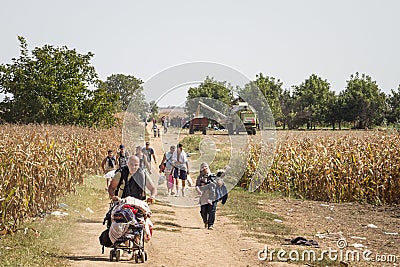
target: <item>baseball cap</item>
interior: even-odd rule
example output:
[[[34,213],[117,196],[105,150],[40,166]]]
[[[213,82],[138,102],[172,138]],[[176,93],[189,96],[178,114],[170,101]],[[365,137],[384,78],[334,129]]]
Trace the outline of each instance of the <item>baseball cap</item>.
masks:
[[[149,143],[148,141],[144,144],[149,145],[150,145],[150,141]]]
[[[119,147],[119,149],[124,149],[124,145],[122,143]]]

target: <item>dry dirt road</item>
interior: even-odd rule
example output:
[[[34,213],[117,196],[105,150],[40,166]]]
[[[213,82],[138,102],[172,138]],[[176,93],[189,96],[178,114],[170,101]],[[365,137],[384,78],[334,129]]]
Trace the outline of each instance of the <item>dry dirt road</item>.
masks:
[[[253,239],[244,237],[238,226],[228,217],[224,217],[217,212],[217,217],[214,230],[205,229],[199,213],[200,207],[192,205],[196,202],[194,195],[194,188],[187,188],[186,197],[165,197],[165,183],[159,190],[159,204],[152,204],[150,207],[153,213],[151,219],[154,224],[154,231],[152,239],[144,245],[148,255],[148,260],[142,266],[224,266],[261,266],[257,258],[257,252],[264,247]],[[121,266],[135,264],[134,260],[122,260],[118,263],[109,261],[109,248],[104,249],[106,253],[102,254],[98,239],[99,234],[106,228],[101,224],[108,207],[108,201],[105,194],[104,201],[104,209],[95,211],[89,220],[83,222],[75,234],[76,240],[71,247],[66,249],[71,252],[66,256],[72,266]],[[169,147],[167,139],[151,138],[151,146],[156,150],[157,163],[161,162],[162,152],[162,145]],[[165,200],[179,205],[165,205]]]
[[[280,262],[259,261],[257,255],[264,245],[247,236],[230,217],[220,215],[217,209],[217,217],[214,230],[210,231],[204,228],[199,212],[193,187],[187,189],[185,197],[164,196],[166,184],[158,186],[159,192],[158,203],[151,205],[153,213],[151,219],[155,225],[153,238],[146,245],[149,260],[142,266],[163,266],[167,267],[192,266],[299,266],[299,265]],[[387,206],[377,207],[372,205],[351,203],[343,204],[337,204],[279,198],[260,203],[258,208],[280,215],[283,219],[283,223],[292,229],[288,236],[272,236],[265,234],[269,243],[273,248],[298,249],[294,247],[282,246],[283,241],[287,238],[302,236],[316,239],[323,249],[336,248],[337,233],[346,238],[349,244],[349,249],[353,249],[352,244],[362,245],[361,252],[366,249],[385,255],[397,255],[396,263],[390,262],[383,263],[361,262],[348,266],[399,266],[400,258],[400,239],[399,235],[400,215],[399,206]],[[80,228],[74,233],[75,238],[65,250],[71,252],[67,256],[72,266],[122,266],[135,264],[134,260],[123,260],[117,263],[109,261],[109,248],[102,254],[98,239],[99,234],[106,228],[102,224],[103,218],[108,209],[108,200],[105,193],[103,200],[103,210],[95,210],[91,217],[80,224]],[[161,161],[162,151],[168,149],[169,145],[177,143],[176,133],[172,132],[164,138],[151,138],[151,145],[155,149],[158,163]],[[318,232],[327,237],[321,238],[315,237]],[[157,179],[157,171],[153,171],[154,179]],[[196,169],[197,164],[193,164],[191,171]],[[375,227],[368,227],[369,223]],[[165,205],[169,203],[175,205]]]
[[[153,238],[145,245],[148,255],[148,261],[141,265],[148,266],[250,266],[260,266],[257,257],[257,252],[262,246],[253,240],[242,237],[237,225],[231,223],[229,218],[218,215],[215,230],[209,230],[202,228],[202,222],[197,208],[178,208],[169,206],[153,205],[151,207],[154,214],[152,217],[155,227]],[[123,266],[129,264],[137,264],[132,260],[124,259],[117,263],[109,261],[109,249],[106,248],[105,254],[101,254],[101,248],[98,241],[98,236],[105,228],[101,223],[104,213],[101,211],[94,213],[90,221],[82,223],[80,229],[76,234],[82,242],[77,242],[69,250],[72,252],[67,256],[72,266]]]

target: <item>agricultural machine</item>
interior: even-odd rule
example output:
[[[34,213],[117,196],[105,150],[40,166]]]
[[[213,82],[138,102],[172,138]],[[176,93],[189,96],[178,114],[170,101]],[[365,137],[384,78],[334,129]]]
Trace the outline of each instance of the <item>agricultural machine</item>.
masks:
[[[189,134],[194,134],[195,131],[203,131],[201,132],[205,135],[207,130],[208,124],[208,119],[204,117],[196,117],[192,119],[191,119],[189,123]]]
[[[228,116],[200,101],[199,102],[199,107],[201,106],[216,114],[220,117],[219,123],[223,125],[227,128],[229,135],[236,133],[237,135],[241,131],[246,131],[250,135],[256,135],[256,129],[259,128],[258,120],[255,111],[245,102],[239,102],[238,104],[231,107]],[[202,133],[205,134],[205,132]]]

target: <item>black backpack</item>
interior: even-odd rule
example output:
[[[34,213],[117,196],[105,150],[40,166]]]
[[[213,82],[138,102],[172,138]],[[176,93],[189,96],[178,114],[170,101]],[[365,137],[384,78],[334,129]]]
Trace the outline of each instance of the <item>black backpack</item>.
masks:
[[[109,228],[107,228],[107,229],[103,231],[99,237],[100,244],[104,247],[112,247],[113,245],[113,244],[110,239],[109,236]]]

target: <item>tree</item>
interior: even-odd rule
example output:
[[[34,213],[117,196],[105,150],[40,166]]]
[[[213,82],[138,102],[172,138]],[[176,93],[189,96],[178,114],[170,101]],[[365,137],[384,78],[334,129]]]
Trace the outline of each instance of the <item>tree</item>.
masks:
[[[388,110],[387,115],[386,117],[389,123],[395,123],[399,124],[400,122],[400,84],[399,86],[396,93],[396,91],[392,89],[390,94],[387,99]]]
[[[345,117],[343,114],[343,98],[342,94],[337,95],[333,94],[331,98],[328,99],[328,108],[326,122],[328,122],[332,125],[332,129],[335,130],[335,124],[338,123],[339,130],[341,130],[341,124]]]
[[[289,90],[284,90],[279,97],[280,105],[281,106],[282,116],[281,121],[283,125],[283,129],[286,129],[286,125],[288,125],[288,128],[291,129],[295,128],[293,124],[293,116],[294,118],[293,106],[294,100]]]
[[[187,99],[185,105],[186,112],[191,115],[196,113],[199,103],[200,99],[208,105],[219,111],[223,113],[226,112],[225,107],[231,105],[233,98],[233,90],[230,84],[225,81],[221,82],[214,80],[214,78],[207,77],[198,87],[193,87],[189,88],[188,93]],[[216,115],[209,111],[203,109],[202,113],[208,114],[204,116],[212,119],[216,119]]]
[[[114,74],[109,76],[105,82],[107,92],[117,94],[119,95],[120,105],[120,109],[124,111],[128,108],[129,103],[134,102],[135,105],[139,105],[144,107],[143,104],[144,100],[143,89],[140,84],[144,83],[140,79],[133,77],[135,76],[120,74]]]
[[[258,111],[259,115],[259,119],[261,124],[268,124],[268,122],[273,122],[275,123],[283,120],[283,115],[281,107],[280,98],[283,91],[282,87],[282,83],[278,78],[277,80],[273,77],[264,76],[261,72],[256,76],[256,80],[249,83],[244,86],[244,88],[238,88],[238,94],[243,98]],[[258,89],[262,93],[259,95]]]
[[[294,86],[293,96],[295,99],[295,105],[296,119],[303,123],[307,123],[307,129],[315,128],[315,123],[326,121],[328,118],[329,104],[334,96],[334,92],[330,91],[330,84],[326,81],[314,74],[311,75],[311,76],[298,86]]]
[[[83,110],[80,121],[85,123],[79,123],[82,125],[86,125],[104,127],[108,127],[114,125],[115,121],[116,105],[118,102],[119,98],[117,94],[110,94],[105,88],[102,82],[99,82],[99,88],[95,90],[90,92],[90,97],[84,101]]]
[[[384,93],[381,92],[376,82],[372,80],[370,76],[362,74],[360,78],[358,71],[355,75],[351,75],[343,94],[343,100],[344,102],[343,109],[345,116],[345,120],[349,122],[356,122],[356,127],[361,129],[370,127],[375,124],[379,124],[383,121],[386,97]]]
[[[94,67],[90,65],[90,59],[94,57],[92,53],[80,54],[75,50],[71,50],[64,46],[59,48],[47,45],[40,48],[36,47],[29,56],[26,40],[22,37],[18,36],[21,54],[18,59],[12,59],[12,64],[0,65],[0,92],[8,95],[0,105],[2,119],[8,122],[66,124],[91,125],[105,125],[105,121],[109,120],[109,115],[114,109],[112,104],[107,106],[109,110],[103,110],[103,114],[88,109],[88,105],[94,108],[96,106],[89,104],[93,101],[100,101],[99,97],[104,95],[99,92],[88,90],[89,85],[97,86],[98,82],[97,75]],[[113,96],[107,100],[101,98],[101,102],[113,101]]]
[[[255,83],[267,100],[270,109],[275,119],[275,121],[281,120],[283,115],[282,112],[281,106],[280,99],[279,99],[283,92],[282,85],[283,84],[279,79],[275,80],[275,78],[266,76],[264,77],[262,73],[258,74],[256,77]]]

